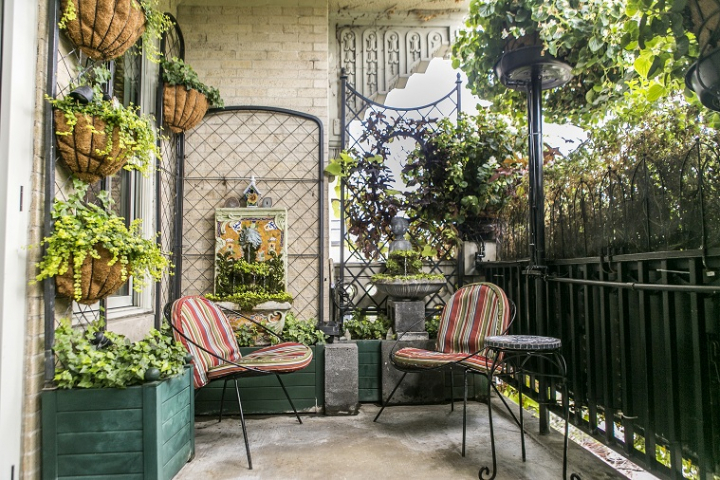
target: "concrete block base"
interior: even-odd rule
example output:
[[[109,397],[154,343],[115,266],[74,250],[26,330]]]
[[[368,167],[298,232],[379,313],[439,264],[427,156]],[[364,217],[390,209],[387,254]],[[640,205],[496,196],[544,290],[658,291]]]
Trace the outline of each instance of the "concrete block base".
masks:
[[[409,373],[393,396],[391,404],[418,404],[439,403],[445,401],[445,382],[444,371],[427,373]],[[382,398],[385,402],[403,374],[392,365],[389,360],[389,354],[397,342],[391,341],[384,341],[381,348],[382,370]],[[400,341],[397,348],[412,347],[430,349],[434,349],[434,341],[424,340],[417,340],[413,341]]]
[[[325,345],[325,388],[324,407],[326,415],[355,415],[359,412],[358,373],[358,349],[356,343],[339,343]]]

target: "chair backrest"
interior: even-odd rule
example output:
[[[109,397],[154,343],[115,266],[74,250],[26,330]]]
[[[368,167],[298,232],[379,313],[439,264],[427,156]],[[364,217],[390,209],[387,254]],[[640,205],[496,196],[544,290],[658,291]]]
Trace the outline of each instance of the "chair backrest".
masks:
[[[456,291],[451,297],[443,309],[439,325],[436,347],[438,351],[446,353],[472,353],[481,350],[484,345],[484,337],[503,334],[511,322],[511,308],[505,292],[499,287],[491,283],[478,283],[464,286]]]
[[[194,382],[195,388],[199,388],[208,383],[207,372],[210,368],[226,363],[222,358],[236,363],[241,357],[237,342],[229,320],[219,307],[202,296],[187,296],[179,299],[173,303],[171,320],[175,328],[173,331],[175,339],[183,344],[194,358]],[[213,355],[201,349],[197,345],[213,353]]]

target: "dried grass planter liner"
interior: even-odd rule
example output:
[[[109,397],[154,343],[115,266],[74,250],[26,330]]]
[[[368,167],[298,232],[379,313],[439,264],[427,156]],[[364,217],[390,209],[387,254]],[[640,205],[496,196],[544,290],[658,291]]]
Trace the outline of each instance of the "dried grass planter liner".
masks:
[[[101,258],[97,259],[88,254],[83,261],[81,268],[81,284],[82,298],[76,302],[83,304],[92,304],[113,294],[124,285],[130,275],[129,271],[124,281],[122,277],[122,270],[123,266],[119,260],[112,265],[107,265],[113,256],[104,246],[95,245],[95,249]],[[74,279],[73,260],[71,256],[69,269],[63,274],[56,276],[56,289],[58,294],[72,299],[75,293],[74,288]]]
[[[182,85],[170,85],[166,83],[164,86],[163,103],[163,113],[164,121],[173,133],[181,133],[195,127],[203,118],[209,106],[206,96],[195,89],[188,89]]]
[[[119,128],[115,127],[111,133],[112,149],[107,155],[100,155],[96,152],[107,150],[108,134],[95,134],[92,129],[102,132],[106,131],[106,122],[99,117],[77,114],[77,124],[73,127],[68,125],[64,112],[55,109],[54,115],[57,133],[72,132],[67,135],[56,135],[58,147],[63,162],[76,177],[88,183],[93,183],[104,177],[113,175],[125,165],[128,154],[127,150],[119,148]]]
[[[134,0],[61,0],[61,11],[65,11],[68,1],[74,1],[77,18],[67,22],[66,32],[71,41],[84,53],[93,60],[100,61],[112,60],[120,56],[133,46],[144,32],[146,27],[146,16],[140,5]]]

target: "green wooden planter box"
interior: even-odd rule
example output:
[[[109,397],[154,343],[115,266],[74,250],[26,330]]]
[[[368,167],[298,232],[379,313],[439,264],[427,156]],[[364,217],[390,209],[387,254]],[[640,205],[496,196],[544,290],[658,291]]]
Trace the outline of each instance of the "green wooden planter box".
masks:
[[[299,412],[318,413],[324,404],[324,345],[312,346],[313,354],[313,361],[304,369],[290,374],[280,375],[295,406]],[[269,414],[292,413],[292,410],[275,375],[242,378],[238,381],[244,414]],[[218,415],[220,411],[220,405],[224,380],[214,380],[198,391],[195,406],[197,415]],[[229,382],[225,397],[223,414],[238,414],[239,412],[233,383]],[[242,347],[240,352],[245,356],[261,347]]]
[[[46,480],[57,479],[79,479],[90,480],[104,478],[129,480],[152,479],[171,479],[194,454],[194,399],[192,383],[192,368],[187,368],[184,374],[168,379],[126,388],[47,390],[42,392],[42,478]]]
[[[360,402],[381,402],[381,346],[382,340],[356,340],[358,348],[358,393]]]

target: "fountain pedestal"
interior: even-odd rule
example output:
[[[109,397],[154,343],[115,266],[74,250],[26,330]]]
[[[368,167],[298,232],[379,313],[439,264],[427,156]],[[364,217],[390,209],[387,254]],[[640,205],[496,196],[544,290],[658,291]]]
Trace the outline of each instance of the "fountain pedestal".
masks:
[[[393,329],[401,340],[405,341],[418,340],[427,340],[429,336],[425,329],[425,302],[422,300],[396,300],[391,297],[388,301],[388,316],[393,325]]]

